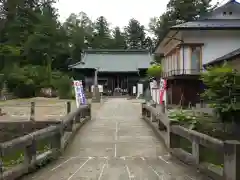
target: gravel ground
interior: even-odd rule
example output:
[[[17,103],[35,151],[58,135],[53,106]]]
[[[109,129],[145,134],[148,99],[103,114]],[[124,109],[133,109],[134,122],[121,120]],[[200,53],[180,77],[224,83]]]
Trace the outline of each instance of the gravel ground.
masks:
[[[72,109],[72,110],[76,109],[76,105],[75,100],[62,100],[55,98],[43,98],[37,97],[39,98],[22,99],[18,99],[0,102],[0,109],[1,107],[3,113],[7,113],[5,115],[1,116],[0,117],[0,121],[12,121],[25,120],[29,120],[30,116],[30,108],[31,104],[30,103],[34,101],[36,106],[35,107],[35,117],[36,121],[46,120],[51,119],[59,119],[64,116],[66,115],[66,105],[67,101],[71,101]]]

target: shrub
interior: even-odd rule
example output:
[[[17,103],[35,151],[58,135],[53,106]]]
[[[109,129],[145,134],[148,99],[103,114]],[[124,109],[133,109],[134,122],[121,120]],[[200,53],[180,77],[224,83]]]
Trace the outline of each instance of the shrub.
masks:
[[[33,97],[41,88],[45,86],[46,82],[45,71],[44,67],[40,66],[36,66],[28,65],[29,66],[20,67],[14,66],[9,74],[8,73],[7,79],[7,83],[9,90],[13,92],[16,96],[21,97]]]
[[[233,122],[237,123],[237,119],[240,114],[240,73],[236,71],[230,66],[225,63],[221,66],[213,67],[208,68],[207,71],[202,74],[201,78],[204,83],[207,87],[205,91],[202,95],[203,98],[209,102],[210,102],[211,107],[214,108],[214,109],[216,113],[223,122]]]
[[[159,64],[153,64],[152,66],[151,64],[151,68],[150,66],[147,71],[147,75],[150,77],[160,78],[161,76],[162,70],[162,66]]]
[[[68,99],[72,98],[73,94],[72,96],[72,81],[69,76],[57,71],[56,71],[54,72],[53,73],[52,80],[52,84],[55,89],[57,90],[59,98],[64,99]]]

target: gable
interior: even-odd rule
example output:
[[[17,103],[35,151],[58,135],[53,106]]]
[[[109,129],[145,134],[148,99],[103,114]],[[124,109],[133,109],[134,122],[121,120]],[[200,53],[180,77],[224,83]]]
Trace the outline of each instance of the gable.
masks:
[[[239,3],[234,0],[231,0],[224,5],[216,9],[210,13],[209,13],[207,17],[203,18],[206,19],[213,19],[211,20],[216,19],[240,19],[240,3]]]

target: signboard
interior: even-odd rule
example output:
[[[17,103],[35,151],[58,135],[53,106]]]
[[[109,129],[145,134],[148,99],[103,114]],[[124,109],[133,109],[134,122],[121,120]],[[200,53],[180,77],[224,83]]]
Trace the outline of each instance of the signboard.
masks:
[[[136,86],[133,86],[133,94],[136,94]]]
[[[103,93],[103,85],[98,85],[99,92],[102,93]],[[93,94],[94,85],[92,85],[91,87],[91,91]]]
[[[75,92],[75,96],[77,109],[80,105],[84,105],[87,104],[86,98],[84,92],[83,88],[82,81],[77,81],[79,80],[75,81],[75,80],[73,81]]]
[[[139,97],[142,93],[143,95],[143,84],[139,84],[141,83],[137,84],[137,97]]]

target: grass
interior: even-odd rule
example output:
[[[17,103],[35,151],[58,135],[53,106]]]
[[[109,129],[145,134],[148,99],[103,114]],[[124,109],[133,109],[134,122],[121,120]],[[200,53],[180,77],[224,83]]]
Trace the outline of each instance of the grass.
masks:
[[[24,153],[25,155],[24,149],[21,149],[14,151],[14,153],[10,154],[7,156],[2,157],[1,159],[3,163],[4,169],[8,169],[16,165],[21,164],[24,160]],[[37,142],[37,150],[36,154],[38,155],[49,150],[50,150],[51,146],[50,148],[50,142],[46,140],[42,140]]]

